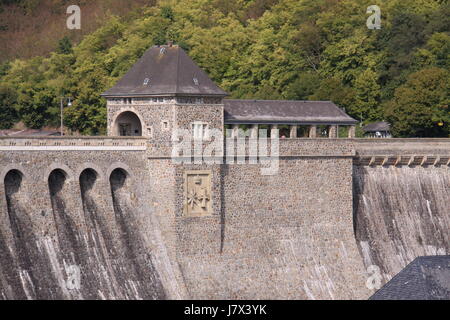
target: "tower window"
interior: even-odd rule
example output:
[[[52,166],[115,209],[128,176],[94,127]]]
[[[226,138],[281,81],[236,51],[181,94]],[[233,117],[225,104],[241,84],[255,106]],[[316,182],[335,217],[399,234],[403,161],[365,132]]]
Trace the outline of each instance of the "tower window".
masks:
[[[163,120],[162,123],[162,129],[165,131],[169,130],[169,121],[165,120]]]
[[[199,122],[195,122],[193,123],[192,124],[192,131],[194,140],[204,140],[208,139],[208,125],[207,123]]]

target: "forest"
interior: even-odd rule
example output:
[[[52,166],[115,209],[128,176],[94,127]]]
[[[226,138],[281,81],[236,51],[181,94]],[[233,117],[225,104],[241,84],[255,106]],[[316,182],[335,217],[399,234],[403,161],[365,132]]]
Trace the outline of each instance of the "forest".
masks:
[[[181,46],[211,78],[233,98],[256,99],[331,100],[353,117],[365,124],[376,121],[389,121],[394,137],[450,137],[450,121],[450,6],[447,0],[202,0],[168,0],[164,1],[137,1],[137,6],[128,6],[127,10],[111,9],[103,13],[101,18],[89,23],[90,16],[84,13],[81,1],[82,23],[89,30],[65,30],[66,7],[72,3],[65,1],[52,1],[60,22],[52,33],[42,33],[26,46],[31,48],[41,42],[48,43],[46,50],[9,53],[0,50],[0,129],[11,128],[20,122],[28,128],[59,127],[60,96],[73,97],[73,105],[64,109],[65,126],[74,133],[86,135],[103,135],[106,131],[106,101],[99,95],[116,83],[149,47],[171,41]],[[378,5],[381,10],[381,29],[369,29],[366,22],[371,13],[365,12],[370,5]],[[28,0],[0,0],[0,12],[18,6],[24,6]],[[8,34],[8,25],[0,21],[0,33]],[[33,6],[23,17],[33,14]],[[90,1],[90,7],[100,1]]]

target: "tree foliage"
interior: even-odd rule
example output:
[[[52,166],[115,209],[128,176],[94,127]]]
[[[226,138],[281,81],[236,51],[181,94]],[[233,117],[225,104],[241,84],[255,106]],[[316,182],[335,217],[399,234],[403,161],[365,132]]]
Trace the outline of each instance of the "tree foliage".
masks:
[[[449,136],[448,73],[450,62],[449,6],[445,1],[425,0],[372,0],[167,0],[120,17],[112,16],[98,29],[85,37],[78,45],[72,45],[68,38],[62,38],[56,51],[45,57],[11,61],[0,66],[0,107],[5,111],[1,119],[1,126],[8,127],[20,119],[28,126],[35,128],[59,123],[59,96],[72,96],[74,105],[65,109],[66,126],[83,134],[104,134],[106,126],[106,104],[99,94],[113,85],[136,61],[148,47],[172,40],[187,50],[189,54],[218,84],[235,98],[332,100],[354,117],[365,122],[390,120],[397,136]],[[373,4],[379,5],[382,13],[382,29],[368,30],[366,8]]]

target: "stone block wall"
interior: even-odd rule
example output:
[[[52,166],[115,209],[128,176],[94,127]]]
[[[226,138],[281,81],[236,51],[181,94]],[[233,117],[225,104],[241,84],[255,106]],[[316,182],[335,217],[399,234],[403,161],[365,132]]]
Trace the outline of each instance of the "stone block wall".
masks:
[[[179,289],[174,270],[165,249],[158,223],[148,202],[151,187],[145,155],[146,140],[141,138],[85,138],[5,139],[0,140],[0,258],[0,297],[7,299],[173,299],[182,297],[183,291]],[[75,285],[77,276],[80,276],[79,286]],[[48,178],[56,172],[63,173],[54,175],[52,180]]]
[[[174,171],[167,169],[173,174],[175,195],[175,210],[170,216],[173,225],[169,227],[175,234],[175,253],[189,297],[195,299],[311,299],[367,298],[370,294],[365,286],[366,274],[360,258],[353,233],[352,214],[352,170],[353,148],[349,142],[318,139],[287,139],[280,142],[280,161],[278,174],[263,177],[260,164],[173,165]],[[183,215],[184,187],[184,171],[211,170],[213,209],[212,215],[201,217],[191,217]],[[161,160],[149,157],[150,166],[160,167]],[[167,217],[159,217],[168,221]]]
[[[366,299],[374,292],[367,289],[368,267],[378,265],[385,282],[418,254],[448,254],[449,233],[448,206],[450,143],[448,139],[282,139],[279,143],[279,168],[275,175],[261,175],[262,164],[231,164],[178,164],[171,159],[171,146],[168,140],[151,141],[145,138],[80,137],[76,138],[0,138],[0,294],[1,298],[64,299],[181,299]],[[210,171],[212,211],[204,216],[188,216],[183,210],[185,199],[185,171]],[[81,289],[71,289],[66,285],[73,265],[79,266],[82,272]],[[180,112],[167,110],[180,125],[189,125],[191,121]],[[204,114],[212,126],[221,125],[219,118]],[[48,178],[57,171],[65,173],[53,175],[51,189]]]
[[[174,104],[156,104],[146,105],[131,104],[127,105],[108,105],[108,116],[107,120],[108,136],[112,136],[112,128],[116,117],[122,113],[128,111],[135,113],[141,119],[142,130],[143,136],[152,139],[164,141],[170,141],[171,139],[172,131],[175,125],[175,114],[176,112]],[[167,126],[163,123],[167,121]]]

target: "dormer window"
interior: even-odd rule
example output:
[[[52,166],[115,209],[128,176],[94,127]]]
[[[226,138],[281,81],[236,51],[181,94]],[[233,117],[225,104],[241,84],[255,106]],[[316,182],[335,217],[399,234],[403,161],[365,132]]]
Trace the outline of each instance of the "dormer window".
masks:
[[[149,78],[145,78],[144,81],[143,85],[145,85],[145,86],[149,84],[149,80],[151,80]]]
[[[197,78],[195,76],[193,79],[194,84],[197,86],[199,85],[199,82]]]

